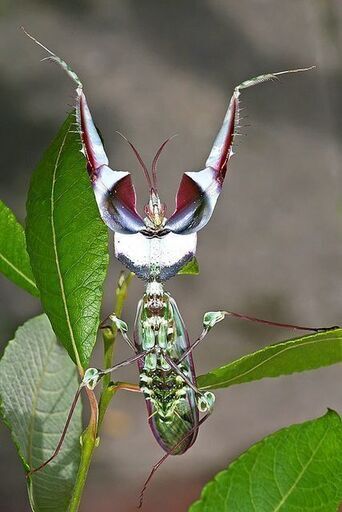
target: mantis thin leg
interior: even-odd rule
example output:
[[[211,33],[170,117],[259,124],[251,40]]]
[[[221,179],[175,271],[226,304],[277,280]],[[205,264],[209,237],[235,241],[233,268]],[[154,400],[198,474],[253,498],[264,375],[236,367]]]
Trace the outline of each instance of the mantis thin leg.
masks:
[[[134,344],[129,337],[127,333],[128,331],[128,325],[114,314],[112,314],[108,317],[110,318],[117,329],[121,334],[123,338],[130,347],[137,355],[138,353],[137,349]]]
[[[102,370],[98,370],[101,377],[104,375],[108,374],[122,367],[128,366],[129,365],[145,357],[149,352],[150,351],[145,351],[129,358],[122,362],[117,364],[110,368]]]
[[[140,389],[139,385],[120,381],[110,384],[109,387],[112,391],[124,390],[126,391],[138,393],[142,393],[141,389]]]
[[[198,423],[198,425],[194,426],[181,440],[154,465],[148,477],[145,482],[143,487],[140,493],[139,500],[138,509],[142,509],[143,503],[144,495],[150,481],[155,473],[159,468],[166,460],[178,447],[186,439],[193,434],[194,431],[198,430],[203,423],[207,420],[211,413],[212,412],[208,412]]]
[[[192,345],[187,349],[183,355],[178,361],[178,363],[182,362],[201,342],[206,336],[208,333],[210,329],[206,327],[204,327],[200,335]]]
[[[73,401],[69,411],[67,419],[57,446],[50,458],[43,462],[39,467],[32,469],[27,473],[27,477],[31,476],[34,473],[42,469],[50,463],[58,454],[62,446],[69,426],[78,401],[82,388],[86,386],[93,390],[99,379],[104,375],[123,367],[133,363],[146,356],[146,352],[144,352],[115,365],[111,368],[104,370],[99,370],[91,368],[86,371],[84,378],[77,390]],[[138,386],[127,383],[119,382],[113,385],[119,389],[123,389],[136,392],[140,391]],[[89,373],[95,371],[95,374],[92,373],[90,378]]]
[[[335,326],[319,328],[313,328],[311,327],[285,323],[276,322],[255,317],[231,311],[220,311],[218,312],[206,313],[204,317],[204,326],[202,331],[200,335],[178,361],[178,363],[182,362],[203,340],[214,325],[228,316],[243,320],[281,328],[293,329],[296,330],[316,332],[317,333],[335,329],[340,326]],[[214,320],[210,323],[206,324],[205,319],[207,315],[215,315]]]
[[[124,332],[120,330],[120,332],[122,336],[125,341],[129,346],[132,350],[134,352],[137,354],[137,349],[134,345],[133,343],[128,336],[127,333]]]
[[[105,375],[109,374],[118,369],[129,365],[145,357],[150,351],[145,351],[138,354],[132,357],[131,357],[120,363],[116,364],[112,367],[103,370],[95,368],[88,368],[85,373],[83,379],[82,384],[88,388],[92,390],[95,388],[101,378]]]
[[[226,316],[231,316],[240,319],[272,326],[283,328],[287,328],[297,330],[317,332],[324,332],[328,330],[332,330],[338,328],[338,326],[324,327],[316,328],[285,323],[281,323],[262,319],[251,316],[246,315],[231,311],[223,311],[222,313]]]
[[[107,320],[112,320],[112,321],[115,326],[117,330],[122,336],[125,341],[129,346],[133,352],[137,354],[137,350],[127,333],[128,327],[126,323],[120,319],[114,314],[110,314],[102,321],[100,325],[100,329],[108,329],[112,330],[112,325],[106,325]]]
[[[60,438],[56,448],[50,458],[43,462],[39,467],[32,469],[27,473],[26,478],[30,477],[34,473],[42,469],[50,463],[58,454],[61,448],[63,443],[70,423],[75,409],[84,383],[81,383],[79,387],[76,392],[75,396],[69,411],[67,419]]]
[[[203,392],[198,389],[191,381],[179,368],[175,362],[168,356],[164,354],[163,356],[165,360],[172,368],[178,375],[180,375],[185,382],[195,393],[199,395],[203,395]]]

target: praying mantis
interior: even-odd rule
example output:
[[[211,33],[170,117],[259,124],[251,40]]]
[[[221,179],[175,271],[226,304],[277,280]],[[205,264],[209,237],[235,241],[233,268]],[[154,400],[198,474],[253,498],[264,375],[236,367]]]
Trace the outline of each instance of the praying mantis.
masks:
[[[84,375],[72,406],[60,442],[51,458],[30,473],[41,469],[57,455],[60,449],[75,406],[82,388],[86,387],[93,390],[104,376],[130,364],[137,363],[139,372],[139,386],[133,391],[140,391],[145,398],[149,422],[153,435],[165,454],[154,466],[142,490],[140,502],[141,507],[143,494],[149,481],[162,462],[170,455],[182,455],[195,443],[199,428],[213,411],[215,400],[214,393],[198,389],[192,353],[217,323],[230,316],[282,327],[317,332],[321,329],[268,321],[226,310],[206,312],[203,318],[202,331],[197,339],[191,343],[184,323],[175,301],[165,289],[164,283],[175,275],[195,257],[198,232],[207,225],[213,213],[223,185],[229,162],[234,153],[235,136],[239,125],[239,99],[242,90],[277,78],[281,75],[305,71],[312,68],[296,69],[261,75],[243,82],[234,89],[223,123],[214,141],[203,170],[184,173],[176,197],[175,211],[168,217],[166,206],[159,197],[157,164],[161,154],[170,139],[166,139],[158,149],[149,170],[134,145],[126,139],[136,156],[143,171],[148,187],[148,201],[144,209],[144,217],[137,211],[135,190],[129,172],[111,169],[101,138],[92,118],[84,91],[83,84],[75,72],[61,59],[32,36],[26,34],[48,53],[47,59],[57,63],[76,84],[75,129],[80,133],[87,169],[101,217],[110,230],[114,232],[114,247],[116,259],[145,283],[145,291],[138,304],[132,339],[127,324],[113,314],[109,317],[133,352],[132,357],[107,369],[88,368]]]

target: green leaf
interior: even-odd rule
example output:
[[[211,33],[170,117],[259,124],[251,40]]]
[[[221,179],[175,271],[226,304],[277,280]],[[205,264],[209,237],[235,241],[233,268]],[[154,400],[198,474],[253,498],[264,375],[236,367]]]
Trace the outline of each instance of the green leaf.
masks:
[[[199,273],[199,265],[197,260],[196,257],[194,257],[189,261],[181,268],[177,274],[180,275],[198,275]]]
[[[336,512],[342,499],[342,429],[340,417],[334,411],[330,411],[321,418],[283,429],[262,440],[253,446],[225,470],[221,472],[203,488],[201,499],[190,507],[189,512]]]
[[[0,362],[0,382],[1,414],[10,431],[25,470],[37,467],[50,457],[57,445],[67,417],[70,406],[78,386],[76,368],[61,345],[57,341],[48,319],[44,314],[30,320],[17,330],[14,340],[9,343]],[[65,512],[71,497],[80,458],[80,447],[79,438],[82,432],[81,411],[80,402],[76,409],[61,451],[56,458],[48,466],[34,474],[27,481],[30,500],[32,508],[35,512]]]
[[[342,328],[293,339],[265,347],[258,351],[244,356],[224,366],[215,369],[204,375],[198,377],[197,384],[202,389],[210,389],[221,388],[262,379],[268,377],[273,377],[311,370],[341,362],[342,358]]]
[[[102,295],[102,290],[108,263],[108,237],[107,230],[100,217],[86,168],[86,162],[81,150],[81,137],[76,131],[74,114],[70,114],[44,156],[33,175],[31,182],[27,206],[27,241],[32,267],[40,293],[42,303],[57,336],[68,350],[69,354],[78,366],[86,367],[96,340]]]
[[[16,218],[12,211],[0,200],[0,271],[9,279],[19,286],[35,296],[39,295],[31,269],[29,258],[26,248],[25,234],[23,228]]]

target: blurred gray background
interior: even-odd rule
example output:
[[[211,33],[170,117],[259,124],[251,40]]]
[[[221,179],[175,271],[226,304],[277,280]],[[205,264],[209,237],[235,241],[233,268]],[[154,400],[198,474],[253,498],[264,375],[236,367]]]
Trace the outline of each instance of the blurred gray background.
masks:
[[[32,170],[73,103],[73,85],[57,66],[39,62],[46,55],[17,29],[21,24],[73,66],[83,80],[93,115],[104,136],[112,167],[133,171],[141,206],[146,199],[146,187],[139,167],[127,145],[114,133],[117,129],[133,140],[148,162],[163,139],[178,132],[159,162],[161,192],[171,210],[182,171],[201,169],[221,122],[234,85],[257,74],[316,64],[318,69],[244,91],[242,101],[246,137],[241,137],[218,205],[209,226],[199,234],[198,257],[202,273],[197,277],[179,276],[167,284],[181,310],[192,337],[198,336],[204,311],[225,308],[279,321],[322,326],[341,323],[342,219],[341,172],[341,122],[342,3],[338,0],[243,0],[235,1],[213,0],[162,1],[152,0],[75,0],[71,2],[56,0],[2,0],[0,7],[0,93],[2,169],[0,173],[1,196],[24,222],[25,198]],[[340,366],[314,372],[239,386],[217,392],[217,404],[212,416],[201,429],[197,442],[185,456],[170,458],[155,477],[146,496],[146,511],[181,512],[197,497],[203,484],[255,441],[281,427],[324,414],[326,407],[342,409]],[[139,489],[153,464],[162,454],[148,429],[144,401],[139,395],[122,393],[112,404],[90,474],[82,511],[134,511]],[[249,324],[236,320],[228,320],[218,325],[194,355],[199,374],[270,342],[291,337],[294,333]],[[9,512],[28,511],[23,473],[7,431],[1,426],[0,485],[0,509]],[[11,338],[17,325],[40,311],[38,302],[0,277],[0,338],[3,345]],[[143,286],[135,280],[123,316],[131,325]],[[103,315],[110,311],[115,280],[121,266],[112,258]],[[119,377],[136,382],[138,374],[135,368],[122,370]],[[122,342],[118,342],[117,359],[122,360],[130,354]],[[93,360],[100,364],[101,346]]]

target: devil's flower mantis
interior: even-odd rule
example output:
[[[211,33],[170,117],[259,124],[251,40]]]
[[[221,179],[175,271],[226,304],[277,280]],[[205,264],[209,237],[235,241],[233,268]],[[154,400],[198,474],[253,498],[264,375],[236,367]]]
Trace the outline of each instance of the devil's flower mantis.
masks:
[[[176,207],[168,217],[166,206],[161,200],[158,191],[157,165],[160,154],[169,140],[164,141],[155,155],[149,171],[136,148],[128,141],[139,161],[147,181],[149,196],[142,217],[137,210],[135,190],[129,172],[112,170],[88,106],[82,82],[77,75],[65,62],[28,34],[37,43],[49,54],[47,58],[60,65],[76,85],[75,128],[81,135],[83,152],[86,158],[88,171],[101,217],[105,223],[114,233],[114,243],[115,255],[119,261],[145,283],[145,291],[137,309],[133,338],[129,337],[127,323],[111,314],[111,320],[135,354],[125,361],[105,370],[90,368],[85,372],[76,400],[82,387],[93,389],[103,376],[129,364],[137,362],[140,376],[139,387],[146,401],[149,423],[154,436],[165,453],[164,457],[155,465],[148,480],[167,456],[185,453],[195,442],[199,427],[212,412],[215,400],[214,393],[201,391],[197,386],[192,353],[213,327],[228,315],[284,327],[315,331],[320,330],[266,321],[228,311],[207,312],[203,319],[203,329],[199,337],[191,344],[183,321],[175,301],[164,288],[164,282],[176,275],[184,265],[195,257],[198,232],[206,226],[212,215],[222,188],[230,159],[233,155],[235,137],[239,124],[239,98],[243,89],[277,78],[283,74],[300,72],[312,68],[298,69],[262,75],[243,82],[234,89],[223,123],[214,141],[203,170],[184,173],[176,197]]]

